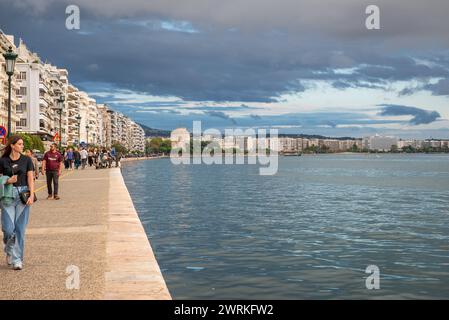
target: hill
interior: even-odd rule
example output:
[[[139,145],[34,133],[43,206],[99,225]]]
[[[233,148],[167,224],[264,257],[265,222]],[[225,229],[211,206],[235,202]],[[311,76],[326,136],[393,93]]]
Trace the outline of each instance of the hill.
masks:
[[[170,132],[171,131],[152,128],[151,128],[142,124],[138,123],[143,129],[145,133],[145,137],[152,137],[156,136],[163,137],[168,137],[170,136]]]

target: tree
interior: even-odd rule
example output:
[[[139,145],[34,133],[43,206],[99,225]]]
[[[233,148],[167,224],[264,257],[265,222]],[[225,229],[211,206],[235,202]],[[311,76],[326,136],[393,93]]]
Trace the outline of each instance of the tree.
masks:
[[[169,139],[163,139],[160,146],[160,151],[165,154],[167,154],[171,152],[171,140]]]
[[[118,142],[116,142],[112,144],[112,147],[115,148],[116,152],[117,153],[121,153],[122,155],[126,155],[128,152],[127,148],[120,143]]]
[[[163,139],[159,137],[155,137],[157,138],[152,138],[151,140],[146,142],[146,153],[164,153],[166,154],[171,152],[171,140],[169,139]]]
[[[24,143],[24,150],[30,149],[31,150],[39,150],[40,152],[44,152],[44,146],[42,141],[40,137],[36,135],[32,135],[25,133],[17,133],[22,139]]]
[[[398,151],[398,146],[396,145],[392,145],[391,148],[390,152],[391,151],[393,153],[397,153]]]
[[[152,139],[146,143],[145,148],[147,153],[156,153],[160,150],[162,142],[162,138],[154,138]]]

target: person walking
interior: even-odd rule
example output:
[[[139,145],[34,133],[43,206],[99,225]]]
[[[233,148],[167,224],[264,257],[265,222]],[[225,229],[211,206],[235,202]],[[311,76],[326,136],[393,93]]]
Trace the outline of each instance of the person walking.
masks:
[[[66,154],[67,158],[69,167],[69,170],[73,170],[74,158],[74,154],[72,148],[68,148],[67,155]]]
[[[121,163],[120,163],[122,155],[119,151],[116,155],[115,159],[116,165],[117,168],[121,167]]]
[[[112,166],[113,161],[113,157],[111,153],[111,150],[110,150],[108,151],[107,152],[107,158],[108,164],[108,168],[111,168]]]
[[[88,155],[88,159],[89,167],[92,167],[93,163],[93,161],[94,153],[92,147],[91,149],[89,149]]]
[[[80,153],[76,147],[73,152],[74,156],[74,161],[75,169],[78,170],[78,169],[81,164],[81,157]]]
[[[68,149],[69,148],[65,148],[62,155],[63,157],[64,162],[64,166],[66,170],[69,170],[69,161],[67,157]]]
[[[81,161],[82,169],[84,170],[86,166],[89,155],[86,149],[85,151],[85,148],[82,148],[82,150],[80,152]]]
[[[93,152],[93,163],[95,166],[96,167],[98,166],[99,154],[98,150],[96,147]]]
[[[46,175],[47,179],[47,183],[48,195],[47,199],[52,199],[59,200],[60,198],[58,195],[58,187],[59,187],[58,183],[59,177],[61,173],[62,168],[61,163],[63,159],[62,155],[57,151],[57,145],[53,143],[50,147],[50,151],[47,151],[44,156],[42,163],[42,175]],[[52,182],[54,187],[54,193],[52,187]]]
[[[37,159],[34,155],[33,151],[31,149],[27,149],[25,152],[25,155],[31,158],[32,162],[33,162],[34,170],[35,179],[38,179],[39,177],[39,163]]]
[[[31,206],[34,202],[34,169],[32,159],[22,154],[24,146],[23,139],[19,136],[15,135],[10,137],[0,160],[1,186],[2,195],[0,200],[2,229],[3,233],[4,250],[6,255],[6,261],[8,265],[13,267],[14,270],[23,270],[25,234]],[[29,197],[20,197],[27,191],[31,192]]]

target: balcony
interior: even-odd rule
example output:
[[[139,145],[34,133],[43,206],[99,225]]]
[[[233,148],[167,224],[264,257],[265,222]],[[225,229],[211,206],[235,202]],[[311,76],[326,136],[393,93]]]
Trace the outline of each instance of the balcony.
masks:
[[[40,106],[43,106],[48,109],[49,108],[49,104],[48,103],[44,98],[40,97],[39,102]]]
[[[42,91],[47,92],[49,91],[49,87],[43,82],[40,82],[39,85],[39,90]]]

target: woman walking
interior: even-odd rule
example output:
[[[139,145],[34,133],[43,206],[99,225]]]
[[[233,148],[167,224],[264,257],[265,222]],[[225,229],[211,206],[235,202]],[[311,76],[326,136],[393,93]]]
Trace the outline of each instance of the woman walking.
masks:
[[[89,148],[88,157],[88,161],[89,167],[92,167],[93,163],[93,159],[94,155],[92,147],[90,150]]]
[[[79,151],[78,152],[78,148],[75,148],[73,152],[74,157],[74,161],[75,169],[78,170],[78,169],[81,164],[81,155]]]
[[[30,211],[30,207],[34,201],[34,171],[32,159],[22,154],[24,146],[23,139],[19,136],[13,136],[9,138],[8,143],[0,160],[0,174],[2,174],[1,181],[1,200],[0,198],[2,228],[7,264],[12,265],[14,270],[22,270],[23,266],[24,248],[25,232],[28,221]],[[29,197],[23,196],[25,191],[30,191]]]
[[[72,148],[69,148],[67,152],[67,158],[69,166],[69,170],[73,170],[74,158],[74,154],[72,150]]]
[[[69,148],[65,148],[62,155],[63,155],[64,162],[64,166],[67,171],[69,168],[69,161],[67,157],[68,149]]]

